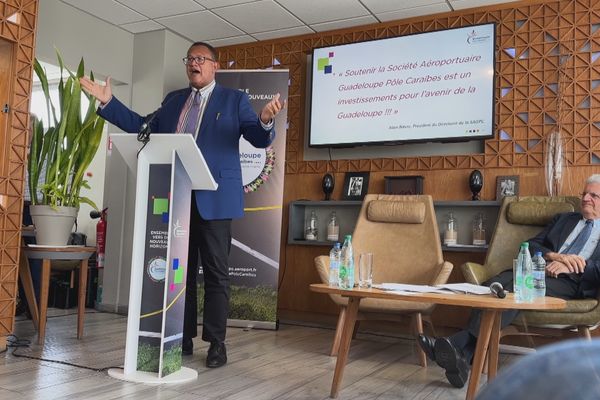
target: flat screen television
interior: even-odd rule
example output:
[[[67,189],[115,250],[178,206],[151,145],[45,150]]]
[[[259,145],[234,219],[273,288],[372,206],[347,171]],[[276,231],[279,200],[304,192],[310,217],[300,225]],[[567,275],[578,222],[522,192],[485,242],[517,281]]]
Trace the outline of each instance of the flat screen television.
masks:
[[[411,142],[441,141],[446,142],[493,138],[495,78],[495,25],[491,23],[361,42],[317,48],[312,53],[309,143],[310,147],[347,147],[369,144],[393,144]]]

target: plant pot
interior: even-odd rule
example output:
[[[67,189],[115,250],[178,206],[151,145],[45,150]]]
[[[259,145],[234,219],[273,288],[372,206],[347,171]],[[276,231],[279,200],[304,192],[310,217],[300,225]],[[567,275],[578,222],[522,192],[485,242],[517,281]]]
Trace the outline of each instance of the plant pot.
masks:
[[[74,207],[67,207],[59,206],[55,208],[44,205],[31,205],[30,212],[35,228],[36,243],[39,245],[56,246],[62,246],[67,245],[77,215],[78,209]]]

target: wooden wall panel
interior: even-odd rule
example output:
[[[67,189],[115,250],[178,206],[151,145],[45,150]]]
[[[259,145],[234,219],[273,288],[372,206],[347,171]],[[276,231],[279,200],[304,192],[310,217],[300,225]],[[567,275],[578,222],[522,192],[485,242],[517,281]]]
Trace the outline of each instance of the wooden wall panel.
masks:
[[[320,184],[323,173],[332,172],[337,182],[332,198],[339,199],[345,171],[371,171],[370,193],[382,192],[384,175],[425,175],[424,192],[433,195],[435,200],[469,200],[468,177],[473,168],[481,170],[484,176],[482,199],[495,199],[496,177],[500,175],[520,175],[521,194],[545,194],[544,171],[544,152],[546,137],[558,127],[563,132],[567,167],[562,194],[575,194],[581,192],[581,183],[589,174],[600,171],[600,19],[600,6],[596,0],[563,0],[559,1],[532,1],[480,8],[301,36],[220,48],[220,60],[225,68],[286,68],[290,70],[290,80],[284,204],[297,199],[322,199]],[[351,160],[303,161],[306,80],[307,56],[316,47],[409,34],[490,22],[497,23],[496,50],[496,106],[495,137],[486,141],[480,154]],[[306,285],[318,279],[312,263],[314,256],[326,253],[329,249],[287,245],[282,249],[280,280],[280,312],[336,312],[327,297],[309,293]],[[287,240],[287,211],[284,217],[282,244]]]
[[[6,136],[7,150],[0,160],[4,166],[0,175],[0,195],[3,199],[0,209],[0,338],[13,332],[16,292],[17,294],[17,271],[20,252],[20,236],[23,201],[22,196],[28,144],[27,131],[29,120],[29,105],[32,83],[32,65],[34,57],[35,38],[38,9],[38,0],[0,0],[0,38],[14,44],[12,76],[8,85],[11,89],[9,96],[8,130]]]
[[[371,171],[401,171],[484,168],[539,167],[543,162],[543,146],[546,135],[554,130],[559,119],[559,95],[561,110],[560,121],[570,149],[567,158],[569,165],[593,165],[592,155],[600,158],[600,148],[596,139],[592,144],[591,137],[600,137],[600,111],[596,108],[600,99],[599,87],[600,73],[599,57],[600,47],[600,7],[591,0],[512,3],[499,8],[490,7],[407,20],[242,45],[220,48],[220,59],[226,68],[289,68],[291,75],[288,142],[286,158],[287,173],[325,173],[326,164],[302,161],[302,152],[304,134],[306,57],[315,47],[415,33],[480,23],[496,22],[497,26],[497,51],[496,132],[505,131],[504,139],[498,135],[486,142],[484,153],[480,155],[422,157],[382,160],[360,160],[361,165]],[[330,166],[336,171],[344,172],[355,167],[355,162],[349,163],[334,161]],[[563,85],[557,90],[559,82],[559,69],[563,74]],[[385,161],[393,162],[393,169],[385,166]]]
[[[557,128],[563,133],[567,168],[562,190],[562,194],[575,194],[581,192],[581,183],[591,173],[600,172],[600,16],[600,6],[595,0],[563,0],[559,1],[532,1],[480,8],[301,36],[220,48],[220,59],[226,68],[286,68],[290,70],[290,81],[284,201],[286,205],[296,199],[321,199],[320,183],[322,175],[327,172],[334,173],[337,184],[333,194],[333,199],[339,199],[345,171],[371,171],[370,193],[382,192],[384,175],[425,175],[424,192],[433,195],[436,200],[469,200],[468,177],[473,168],[481,170],[484,176],[482,199],[495,199],[496,177],[500,175],[520,175],[521,194],[545,194],[544,171],[544,152],[546,137]],[[495,137],[485,141],[482,154],[329,161],[303,161],[303,149],[306,131],[305,120],[306,57],[315,47],[388,37],[489,22],[497,23],[496,52],[496,104]],[[327,253],[327,248],[284,245],[281,260],[279,309],[281,313],[316,312],[336,313],[335,309],[327,297],[309,293],[307,285],[318,280],[312,261],[315,255]],[[284,216],[282,244],[287,242],[287,210]]]

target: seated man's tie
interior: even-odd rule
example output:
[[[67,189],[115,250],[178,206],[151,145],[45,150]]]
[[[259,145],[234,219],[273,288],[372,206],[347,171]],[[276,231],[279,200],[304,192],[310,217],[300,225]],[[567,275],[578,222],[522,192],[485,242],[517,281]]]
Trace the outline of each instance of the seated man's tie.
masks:
[[[593,228],[594,220],[586,220],[585,225],[578,235],[568,248],[563,252],[566,254],[579,254],[584,247],[590,236]]]

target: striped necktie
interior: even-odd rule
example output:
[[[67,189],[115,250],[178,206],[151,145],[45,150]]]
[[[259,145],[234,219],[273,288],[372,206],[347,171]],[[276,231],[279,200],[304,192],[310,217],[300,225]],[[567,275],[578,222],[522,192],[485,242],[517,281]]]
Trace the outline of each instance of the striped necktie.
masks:
[[[580,232],[575,239],[571,244],[564,252],[566,254],[579,254],[584,247],[589,238],[592,231],[593,225],[594,220],[586,220],[584,228]]]
[[[182,132],[185,133],[189,133],[195,136],[198,124],[198,119],[201,106],[201,96],[200,91],[196,91],[193,98],[192,103],[188,111],[186,116],[184,128]]]

